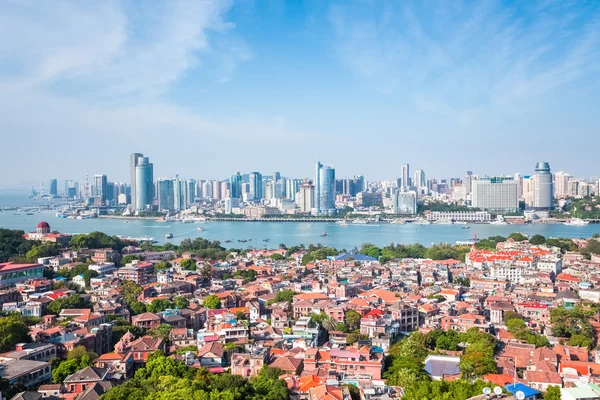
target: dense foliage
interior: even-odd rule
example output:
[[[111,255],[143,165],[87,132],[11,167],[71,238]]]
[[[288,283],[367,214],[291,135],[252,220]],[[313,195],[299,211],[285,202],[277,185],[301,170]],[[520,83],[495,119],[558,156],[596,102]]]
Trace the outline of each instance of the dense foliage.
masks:
[[[309,246],[309,250],[302,258],[302,264],[306,265],[313,262],[317,260],[323,260],[330,256],[335,256],[340,253],[337,249],[333,248],[325,247],[319,245],[317,246]]]
[[[47,309],[50,314],[59,315],[62,309],[74,309],[83,308],[87,306],[86,302],[80,295],[76,294],[72,294],[71,296],[59,298],[53,301],[48,304]]]
[[[585,308],[581,305],[577,305],[574,309],[567,309],[563,307],[551,308],[550,315],[552,326],[552,335],[559,337],[564,337],[569,338],[568,344],[576,346],[578,345],[585,346],[592,348],[596,342],[595,330],[593,326],[590,322],[591,318],[599,312],[596,308]]]
[[[588,197],[581,199],[575,199],[567,206],[567,210],[572,217],[580,218],[585,219],[600,219],[600,207],[598,207],[600,204],[600,196],[596,196],[594,197]]]
[[[221,300],[215,295],[210,295],[205,298],[203,303],[204,307],[208,308],[209,309],[220,309],[221,307]]]
[[[88,353],[82,345],[81,348],[76,348],[72,350],[70,356],[68,355],[67,360],[63,361],[55,368],[53,368],[52,373],[54,383],[63,383],[64,379],[76,372],[82,369],[92,365],[93,361],[97,356],[95,353]]]
[[[6,262],[13,257],[24,257],[27,252],[37,243],[35,242],[26,240],[23,236],[25,232],[21,230],[0,229],[0,262]]]
[[[227,373],[216,375],[209,372],[205,369],[193,369],[178,361],[166,357],[158,351],[150,356],[145,368],[138,371],[133,379],[129,379],[122,385],[114,387],[101,397],[102,400],[179,400],[183,399],[210,400],[283,400],[290,399],[289,391],[284,381],[277,379],[282,371],[264,367],[258,376],[248,380],[240,376]]]
[[[506,325],[508,330],[516,339],[520,340],[525,341],[529,344],[533,344],[537,347],[550,346],[548,339],[544,336],[531,332],[522,318],[506,318]]]
[[[25,320],[19,313],[12,313],[6,316],[0,316],[0,353],[14,350],[16,344],[19,343],[30,342],[29,329]]]
[[[180,244],[177,249],[180,253],[185,252],[193,252],[199,257],[203,259],[222,260],[226,258],[229,253],[221,244],[219,241],[212,241],[202,238],[198,238],[194,239],[184,239]]]
[[[92,232],[88,234],[80,234],[72,237],[70,243],[70,247],[77,249],[86,248],[94,249],[95,248],[111,248],[119,252],[130,243],[115,236],[109,236],[101,232]]]

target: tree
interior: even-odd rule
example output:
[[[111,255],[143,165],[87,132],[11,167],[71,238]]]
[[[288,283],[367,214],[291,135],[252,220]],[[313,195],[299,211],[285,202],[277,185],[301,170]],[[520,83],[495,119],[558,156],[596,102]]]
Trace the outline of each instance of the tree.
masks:
[[[128,254],[129,255],[125,255],[121,260],[121,265],[126,265],[131,263],[135,260],[141,260],[141,256]]]
[[[369,337],[365,334],[361,334],[360,331],[356,331],[349,333],[346,337],[346,343],[347,345],[351,345],[359,341],[360,340],[367,340]]]
[[[593,340],[581,334],[573,334],[569,339],[567,343],[569,346],[586,347],[590,348],[591,350],[593,347]]]
[[[64,379],[81,369],[85,368],[92,365],[92,358],[87,353],[78,358],[72,358],[64,361],[59,364],[58,367],[52,370],[52,374],[54,383],[59,384],[63,383]]]
[[[337,321],[330,316],[329,316],[324,319],[323,320],[321,324],[324,329],[328,331],[334,331],[337,325]]]
[[[20,314],[10,314],[5,317],[0,317],[0,352],[5,352],[14,350],[16,343],[30,342],[31,338],[29,334],[29,329]]]
[[[181,261],[180,266],[185,270],[192,271],[196,271],[197,267],[197,263],[195,259],[191,258],[188,258]]]
[[[151,336],[156,338],[160,338],[165,342],[169,340],[171,331],[172,331],[172,326],[168,324],[160,324],[157,328],[153,329],[152,329],[147,333]]]
[[[57,256],[60,252],[59,246],[55,243],[46,242],[38,245],[34,245],[26,254],[27,261],[32,262],[36,262],[38,258],[44,257]]]
[[[524,318],[522,315],[516,312],[512,311],[508,311],[504,313],[504,318],[505,324],[508,320],[513,319],[519,319],[523,320]]]
[[[85,300],[81,296],[77,294],[72,294],[71,296],[59,298],[53,301],[48,304],[47,309],[50,313],[56,315],[60,314],[62,309],[70,309],[85,308],[86,304]]]
[[[539,234],[534,234],[529,240],[530,244],[535,245],[542,245],[546,243],[546,238],[543,236]]]
[[[84,279],[86,288],[89,288],[90,286],[91,280],[92,278],[96,278],[99,275],[97,271],[87,269],[83,274]]]
[[[87,355],[92,361],[96,359],[98,356],[96,353],[92,352],[88,352],[84,345],[80,345],[67,352],[67,360],[76,359],[80,360],[85,356]]]
[[[189,302],[185,297],[179,296],[175,298],[174,305],[179,309],[187,308],[189,306]]]
[[[204,299],[204,307],[208,308],[209,309],[220,309],[221,307],[221,300],[215,295],[210,295]]]
[[[514,240],[514,241],[519,242],[527,240],[527,236],[517,232],[513,233],[511,233],[508,238]]]
[[[160,271],[167,270],[171,268],[171,264],[167,261],[162,261],[155,264],[154,265],[154,272],[155,274],[159,272]]]
[[[355,386],[351,384],[349,384],[345,386],[348,390],[350,394],[351,400],[361,400],[361,394],[359,389]]]
[[[172,309],[176,306],[175,305],[174,303],[166,299],[155,299],[148,305],[146,307],[147,312],[154,313],[158,313],[168,309]]]
[[[270,258],[275,261],[279,261],[284,259],[284,256],[282,254],[278,253],[274,253],[270,255]]]
[[[360,326],[360,322],[362,318],[361,314],[354,310],[350,310],[346,313],[345,318],[345,320],[346,324],[351,331],[359,328]]]
[[[543,397],[544,400],[561,400],[562,397],[560,387],[558,386],[549,386],[546,392]]]

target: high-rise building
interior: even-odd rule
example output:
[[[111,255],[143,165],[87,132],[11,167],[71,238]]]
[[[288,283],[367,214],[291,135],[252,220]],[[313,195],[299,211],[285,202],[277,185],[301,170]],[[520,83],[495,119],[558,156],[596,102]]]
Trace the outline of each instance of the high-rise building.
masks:
[[[262,175],[257,172],[251,172],[249,175],[249,195],[248,197],[250,201],[254,201],[259,202],[263,197],[263,182]]]
[[[94,176],[94,184],[92,196],[95,197],[100,198],[103,203],[107,200],[107,176],[105,175],[99,174]]]
[[[427,184],[426,180],[425,173],[422,169],[417,169],[415,172],[413,181],[413,185],[419,189],[425,188]]]
[[[185,183],[185,205],[186,209],[192,206],[195,202],[196,197],[197,195],[196,191],[197,183],[195,179],[188,179]]]
[[[242,197],[242,177],[240,173],[241,172],[236,172],[235,174],[230,177],[230,197],[238,199]]]
[[[296,198],[297,193],[299,192],[300,186],[303,182],[299,179],[287,179],[286,182],[286,198],[291,200],[295,200]]]
[[[184,195],[185,187],[185,181],[179,178],[176,173],[176,177],[172,181],[173,210],[178,211],[185,210],[185,193]]]
[[[276,182],[280,180],[281,178],[280,172],[274,172],[272,178],[273,181]]]
[[[473,180],[473,175],[472,171],[466,171],[465,182],[465,186],[467,194],[467,195],[471,194],[472,190]]]
[[[392,196],[392,212],[397,215],[415,215],[417,212],[417,194],[414,192],[401,192],[400,189],[395,189],[395,190]]]
[[[296,196],[296,203],[300,209],[301,212],[305,213],[309,213],[314,208],[315,194],[315,188],[309,180],[305,179],[303,183],[299,186],[299,190]]]
[[[143,157],[143,154],[139,153],[132,153],[130,156],[130,176],[131,198],[131,203],[135,208],[136,204],[136,192],[137,188],[136,181],[136,169],[138,165],[139,159]]]
[[[402,188],[407,188],[411,186],[410,177],[410,173],[409,164],[403,164],[402,167],[402,174],[401,178]]]
[[[145,209],[149,206],[152,205],[154,196],[153,179],[153,166],[148,157],[139,157],[134,161],[138,162],[135,168],[135,191],[132,190],[132,196],[135,196],[135,210],[141,210]]]
[[[569,182],[571,177],[567,172],[560,171],[553,174],[553,185],[554,197],[558,199],[559,198],[568,196],[568,192]]]
[[[538,162],[535,167],[534,180],[534,191],[533,208],[539,210],[548,210],[552,208],[553,204],[553,193],[552,176],[549,163],[545,162]]]
[[[220,184],[221,199],[226,199],[224,198],[230,197],[229,190],[229,186],[227,181],[221,181]]]
[[[210,181],[206,181],[202,183],[202,197],[205,199],[212,199],[213,195],[212,188],[212,182]]]
[[[317,162],[316,164],[315,189],[315,199],[314,210],[316,215],[330,215],[335,213],[335,169]]]
[[[65,183],[65,197],[72,199],[78,197],[79,191],[78,193],[79,186],[78,182],[77,182],[73,180],[66,180]]]
[[[49,183],[49,195],[52,196],[56,196],[58,195],[57,186],[58,186],[57,181],[58,183],[57,179],[51,179]]]
[[[478,208],[485,210],[504,211],[516,211],[518,208],[517,184],[512,177],[484,177],[477,180],[473,181],[472,192],[472,206]]]
[[[157,190],[158,208],[160,211],[169,210],[175,210],[175,198],[174,183],[178,180],[166,179],[159,179],[157,182]]]
[[[211,197],[215,200],[221,200],[221,188],[220,183],[218,180],[214,180],[213,182],[212,180],[212,194],[214,195]]]

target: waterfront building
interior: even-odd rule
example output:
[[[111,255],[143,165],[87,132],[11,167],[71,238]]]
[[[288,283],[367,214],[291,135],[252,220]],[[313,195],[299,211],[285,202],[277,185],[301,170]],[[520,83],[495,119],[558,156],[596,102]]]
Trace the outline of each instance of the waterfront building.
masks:
[[[143,154],[139,153],[132,153],[130,156],[130,175],[131,197],[131,203],[135,208],[136,202],[136,188],[137,190],[136,181],[136,169],[138,165],[139,159],[143,157]]]
[[[417,212],[417,194],[414,192],[401,192],[399,188],[393,193],[392,200],[392,210],[393,214],[400,215],[415,215]]]
[[[535,167],[534,180],[534,188],[533,208],[537,210],[547,210],[552,208],[553,204],[553,194],[552,175],[550,169],[549,163],[545,162],[538,162]]]
[[[232,214],[233,212],[233,208],[235,208],[239,207],[239,198],[238,198],[229,197],[225,198],[225,213],[228,214]]]
[[[305,179],[303,184],[300,186],[299,191],[296,196],[296,202],[302,213],[309,213],[314,207],[315,192],[315,188],[309,180]]]
[[[263,182],[262,175],[258,172],[251,172],[249,175],[249,193],[248,200],[253,201],[259,202],[263,197]]]
[[[479,208],[483,210],[508,211],[516,211],[518,208],[517,184],[512,177],[484,177],[473,182],[472,203],[473,207]]]
[[[236,172],[235,174],[230,177],[230,197],[238,199],[242,197],[242,177],[240,173],[241,172]]]
[[[186,209],[190,207],[195,203],[196,196],[196,190],[197,184],[196,180],[192,179],[189,179],[185,181],[185,184],[184,201]]]
[[[210,181],[206,181],[202,183],[202,198],[207,199],[211,199],[213,195],[212,187],[212,183]]]
[[[132,197],[135,197],[135,209],[140,210],[146,209],[147,207],[152,205],[154,196],[153,181],[153,166],[148,157],[142,157],[144,156],[136,158],[137,165],[135,168],[135,190],[132,194]]]
[[[157,189],[158,209],[162,211],[165,210],[174,210],[175,204],[174,180],[168,179],[159,179],[157,182]]]
[[[489,222],[491,219],[491,214],[486,211],[431,211],[427,213],[426,217],[428,221],[433,222],[441,220],[459,221],[470,222]]]
[[[326,166],[317,161],[316,165],[315,178],[315,189],[314,212],[315,215],[331,215],[335,213],[335,169],[330,166]]]
[[[57,188],[57,179],[51,179],[49,183],[49,195],[52,196],[56,196],[58,195]]]
[[[99,174],[94,176],[94,184],[93,189],[92,196],[100,198],[103,204],[107,200],[107,196],[108,184],[106,175]]]
[[[214,180],[213,182],[212,180],[212,196],[213,200],[221,200],[221,188],[220,183],[218,180]]]
[[[472,191],[472,186],[474,178],[472,171],[466,171],[465,182],[465,184],[467,195],[470,195]]]
[[[67,246],[71,239],[71,235],[58,233],[59,232],[52,232],[50,225],[46,222],[43,221],[38,224],[35,232],[30,232],[25,234],[24,236],[26,240],[32,240],[36,241],[56,243],[62,246]]]

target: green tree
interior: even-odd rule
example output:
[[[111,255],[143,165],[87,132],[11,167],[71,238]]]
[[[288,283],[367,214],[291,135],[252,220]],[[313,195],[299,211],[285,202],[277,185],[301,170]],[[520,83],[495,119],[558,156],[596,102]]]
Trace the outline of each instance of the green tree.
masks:
[[[546,238],[543,236],[539,234],[534,234],[529,240],[530,244],[535,245],[542,245],[546,243]]]
[[[60,250],[59,246],[55,243],[46,242],[38,245],[34,245],[26,254],[27,261],[32,262],[37,262],[37,258],[55,256],[60,254]]]
[[[87,269],[83,274],[84,279],[86,287],[87,288],[91,287],[90,286],[91,280],[93,278],[99,277],[97,276],[99,275],[97,271]]]
[[[188,258],[181,261],[180,266],[185,270],[192,271],[196,271],[197,267],[197,263],[195,259],[191,258]]]
[[[284,259],[284,256],[282,254],[278,253],[274,253],[270,255],[270,258],[275,261],[279,261]]]
[[[61,362],[57,368],[52,369],[52,374],[54,383],[60,384],[70,375],[82,369],[92,365],[93,360],[91,358],[89,354],[85,354],[78,358],[72,358]]]
[[[355,386],[351,384],[346,385],[346,386],[350,394],[351,400],[361,400],[361,394],[359,389]]]
[[[360,326],[360,322],[362,318],[361,314],[354,310],[349,310],[345,315],[345,322],[348,327],[348,329],[352,331],[359,328]]]
[[[123,266],[131,263],[135,260],[140,260],[142,259],[141,256],[128,254],[129,255],[125,255],[121,260],[121,265],[123,265]]]
[[[560,387],[558,386],[549,386],[546,392],[543,397],[544,400],[561,400],[562,397]]]
[[[527,236],[524,235],[520,233],[516,232],[517,233],[511,233],[508,238],[513,240],[517,242],[519,242],[527,240]]]
[[[172,331],[172,326],[167,324],[160,324],[157,328],[149,330],[148,334],[153,337],[157,338],[161,338],[162,340],[166,342],[169,340],[171,331]]]
[[[171,264],[167,261],[162,261],[155,264],[154,265],[154,273],[158,273],[158,272],[163,270],[167,270],[171,268]]]
[[[146,307],[147,312],[154,313],[158,313],[168,309],[172,309],[175,308],[175,304],[172,302],[166,299],[155,299],[148,305]]]
[[[186,298],[182,296],[179,296],[175,298],[174,305],[179,309],[183,309],[188,307],[189,306],[189,302]]]
[[[208,308],[209,309],[220,309],[221,307],[221,300],[215,295],[210,295],[204,299],[204,304],[203,302],[204,307]]]
[[[31,340],[28,327],[20,314],[13,313],[4,317],[0,317],[0,352],[5,352],[14,350],[16,344],[23,342],[30,342]]]
[[[80,345],[67,352],[67,360],[76,359],[80,360],[85,356],[87,355],[92,361],[96,359],[98,356],[96,353],[92,352],[88,352],[84,345]]]
[[[367,340],[369,337],[365,334],[361,334],[360,331],[356,331],[349,333],[346,337],[346,343],[347,345],[351,345],[359,341],[360,340]]]
[[[573,334],[569,339],[567,343],[569,346],[586,347],[592,349],[594,344],[592,339],[589,338],[582,334]]]
[[[76,294],[69,295],[71,296],[56,299],[48,304],[47,309],[50,313],[56,315],[60,314],[61,310],[66,309],[74,309],[83,308],[87,305],[84,299],[80,295]]]

